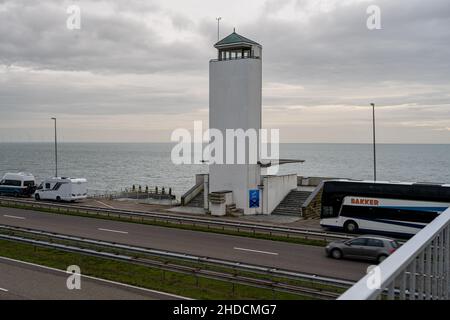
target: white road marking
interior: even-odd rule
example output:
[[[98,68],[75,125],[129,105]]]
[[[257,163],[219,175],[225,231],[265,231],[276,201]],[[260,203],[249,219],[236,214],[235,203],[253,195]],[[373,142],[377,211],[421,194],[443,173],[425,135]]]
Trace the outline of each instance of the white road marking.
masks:
[[[8,292],[8,290],[3,288],[0,288],[0,291],[4,292]]]
[[[105,206],[111,209],[116,209],[114,207],[107,204],[98,200],[94,200],[98,203],[100,203],[100,204]]]
[[[101,231],[111,232],[124,234],[128,234],[128,232],[124,231],[115,230],[100,228],[97,229]]]
[[[234,247],[235,250],[246,251],[250,252],[266,254],[271,255],[278,255],[278,253],[264,251],[249,249],[244,248]]]
[[[90,276],[85,275],[81,275],[83,278],[90,279],[110,284],[136,289],[146,292],[155,293],[164,295],[180,299],[188,300],[192,300],[193,299],[189,298],[159,291],[140,287],[135,286],[122,283]],[[22,261],[14,259],[3,257],[0,256],[0,260],[3,260],[10,261],[23,264],[53,271],[60,272],[67,274],[67,271],[36,264]]]
[[[9,218],[24,220],[27,218],[24,217],[9,215],[3,215],[4,217]]]

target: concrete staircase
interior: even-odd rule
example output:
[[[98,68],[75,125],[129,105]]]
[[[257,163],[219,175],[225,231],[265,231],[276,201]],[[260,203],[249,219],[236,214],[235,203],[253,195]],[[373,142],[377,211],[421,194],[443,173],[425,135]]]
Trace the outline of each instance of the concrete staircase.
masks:
[[[188,204],[189,207],[194,207],[203,208],[204,206],[204,192],[203,190],[193,198]]]
[[[227,215],[234,216],[234,217],[238,217],[243,215],[243,210],[236,207],[236,204],[231,204],[226,206],[226,211]]]
[[[302,213],[301,208],[306,199],[310,196],[311,192],[307,191],[292,190],[280,203],[271,214],[288,215],[301,215]]]

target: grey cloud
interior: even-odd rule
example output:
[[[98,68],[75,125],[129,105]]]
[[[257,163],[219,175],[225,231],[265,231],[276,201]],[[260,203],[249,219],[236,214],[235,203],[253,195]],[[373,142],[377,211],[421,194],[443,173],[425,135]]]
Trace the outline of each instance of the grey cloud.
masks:
[[[338,83],[352,83],[357,84],[387,80],[440,82],[444,79],[448,81],[448,71],[450,67],[450,5],[444,0],[429,2],[415,0],[411,1],[384,1],[374,2],[381,7],[382,30],[369,31],[366,27],[366,13],[367,3],[342,7],[330,13],[317,15],[307,24],[292,22],[267,21],[270,11],[261,17],[257,24],[249,26],[251,33],[258,37],[263,44],[271,44],[264,47],[266,61],[272,62],[267,67],[268,76],[286,81],[316,83],[334,85]]]
[[[138,16],[143,13],[138,10],[147,10],[154,14],[156,6],[133,5],[140,3],[135,1],[120,5],[119,2],[112,2],[113,13],[107,15],[83,9],[83,1],[77,2],[67,1],[63,2],[57,1],[35,2],[24,1],[21,6],[18,2],[9,10],[0,12],[0,62],[7,65],[14,64],[26,65],[37,68],[60,70],[89,70],[99,72],[121,72],[146,73],[178,71],[193,72],[202,67],[202,52],[199,47],[187,42],[164,43],[151,27],[138,20],[129,19],[124,13],[123,8]],[[66,25],[67,14],[65,10],[71,3],[79,3],[82,9],[82,25],[81,30],[67,30]],[[189,20],[185,19],[182,24],[189,25]],[[180,15],[173,17],[180,23]]]
[[[26,72],[16,77],[0,75],[0,119],[14,112],[31,115],[35,113],[63,113],[68,115],[115,114],[187,113],[208,106],[208,60],[214,56],[212,45],[216,40],[216,26],[214,17],[194,20],[178,10],[167,10],[157,1],[91,1],[108,6],[108,11],[83,10],[83,1],[62,1],[0,0],[0,6],[7,4],[8,11],[0,10],[0,64],[28,67],[32,70],[87,71],[82,77],[64,79],[50,75],[35,78]],[[373,99],[380,107],[399,106],[390,122],[422,120],[425,114],[432,122],[450,114],[450,7],[447,0],[424,1],[420,0],[381,0],[372,2],[381,7],[383,30],[370,31],[366,27],[366,9],[369,3],[338,5],[335,11],[312,16],[308,22],[274,19],[271,14],[283,8],[287,1],[281,0],[266,1],[257,15],[236,26],[238,32],[261,43],[264,49],[264,82],[294,85],[305,89],[287,93],[281,90],[275,94],[265,90],[263,100],[266,107],[283,109],[292,106],[348,105],[353,106],[365,106]],[[195,36],[196,41],[186,38],[171,42],[163,41],[166,34],[157,32],[157,26],[145,24],[143,19],[148,12],[167,17],[176,31],[187,31]],[[79,2],[82,8],[82,31],[68,31],[65,26],[67,4]],[[104,79],[95,78],[98,74],[114,79],[131,74],[138,74],[144,77],[131,79],[129,84],[109,86],[103,84]],[[222,37],[233,29],[231,18],[224,17],[222,24]],[[297,0],[296,10],[304,10],[310,1]]]

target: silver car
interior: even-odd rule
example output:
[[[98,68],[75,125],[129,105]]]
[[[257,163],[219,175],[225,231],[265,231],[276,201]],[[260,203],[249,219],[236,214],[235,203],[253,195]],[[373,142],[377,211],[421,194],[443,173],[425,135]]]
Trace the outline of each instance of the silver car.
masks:
[[[396,250],[399,246],[398,242],[393,239],[376,236],[360,236],[349,240],[331,242],[325,248],[327,256],[336,259],[347,258],[369,260],[381,262]]]

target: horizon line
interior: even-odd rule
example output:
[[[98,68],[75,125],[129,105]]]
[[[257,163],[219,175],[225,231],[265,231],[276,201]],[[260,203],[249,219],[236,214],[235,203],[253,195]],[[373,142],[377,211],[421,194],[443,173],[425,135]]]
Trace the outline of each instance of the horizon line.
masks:
[[[167,142],[155,142],[147,141],[149,142],[121,141],[65,141],[58,141],[58,144],[176,144],[180,142],[165,141]],[[372,142],[281,142],[278,144],[357,144],[372,145]],[[377,142],[376,145],[450,145],[450,143],[431,143],[425,142],[421,143],[411,142]],[[35,144],[54,143],[54,141],[3,141],[5,142],[0,142],[0,144]],[[208,144],[207,142],[202,144]]]

